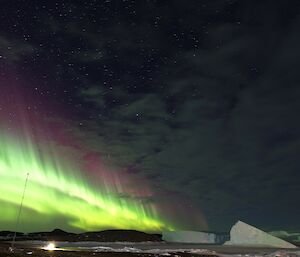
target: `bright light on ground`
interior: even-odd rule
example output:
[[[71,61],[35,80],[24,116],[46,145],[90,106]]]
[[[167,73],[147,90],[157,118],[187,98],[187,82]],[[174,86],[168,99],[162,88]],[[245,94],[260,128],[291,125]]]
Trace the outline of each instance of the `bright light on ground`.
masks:
[[[57,249],[54,243],[52,243],[52,242],[47,245],[48,246],[43,247],[44,250],[53,251]]]

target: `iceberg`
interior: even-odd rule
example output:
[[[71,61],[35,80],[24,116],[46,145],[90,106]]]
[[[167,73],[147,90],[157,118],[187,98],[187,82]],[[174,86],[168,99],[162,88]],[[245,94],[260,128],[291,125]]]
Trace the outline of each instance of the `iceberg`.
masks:
[[[220,235],[213,233],[209,232],[187,231],[164,231],[166,232],[162,232],[162,239],[167,242],[181,243],[185,243],[216,244],[220,244],[224,243],[227,239],[228,238],[224,235]]]
[[[300,243],[300,232],[292,232],[286,231],[280,230],[282,231],[273,231],[267,232],[270,234],[276,237],[278,237],[284,240],[286,240],[297,245],[298,244]]]
[[[296,246],[288,242],[276,237],[269,234],[253,226],[247,224],[241,221],[239,221],[231,228],[230,235],[230,241],[225,242],[225,245],[251,246],[265,247],[286,248],[297,248]]]

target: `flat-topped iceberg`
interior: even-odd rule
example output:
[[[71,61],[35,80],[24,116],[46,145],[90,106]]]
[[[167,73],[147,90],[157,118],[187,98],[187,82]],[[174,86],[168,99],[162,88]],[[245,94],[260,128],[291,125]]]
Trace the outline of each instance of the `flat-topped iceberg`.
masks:
[[[182,243],[190,243],[211,244],[221,244],[225,242],[227,240],[228,236],[226,238],[226,235],[221,235],[213,233],[196,231],[166,231],[162,233],[162,239],[167,242]]]
[[[285,248],[297,248],[296,246],[288,242],[276,237],[269,234],[253,226],[247,224],[241,221],[239,221],[231,228],[230,235],[230,241],[225,242],[225,245],[251,246],[257,246],[261,247],[268,246],[266,247]]]

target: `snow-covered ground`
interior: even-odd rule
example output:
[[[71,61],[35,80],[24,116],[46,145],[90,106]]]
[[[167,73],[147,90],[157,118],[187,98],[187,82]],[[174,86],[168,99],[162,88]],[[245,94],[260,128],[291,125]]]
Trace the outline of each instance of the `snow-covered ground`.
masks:
[[[218,245],[183,244],[173,243],[155,243],[151,242],[139,243],[110,243],[88,242],[54,242],[55,246],[55,250],[66,251],[81,251],[104,252],[117,252],[140,253],[158,254],[167,256],[171,253],[182,252],[186,252],[195,254],[216,255],[223,257],[296,257],[300,256],[300,248],[290,249],[261,248],[249,247],[238,247]],[[47,246],[49,242],[41,241],[28,241],[21,244],[30,244],[34,247],[43,248]]]

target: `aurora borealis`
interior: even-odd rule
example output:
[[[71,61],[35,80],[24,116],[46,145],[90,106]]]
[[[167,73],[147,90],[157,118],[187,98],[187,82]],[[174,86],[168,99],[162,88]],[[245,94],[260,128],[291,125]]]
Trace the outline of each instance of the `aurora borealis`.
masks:
[[[24,176],[28,171],[30,174],[29,184],[26,192],[26,198],[24,202],[24,209],[22,214],[23,224],[35,219],[35,223],[44,222],[50,217],[62,215],[68,220],[68,224],[71,228],[75,228],[83,230],[92,230],[111,227],[120,228],[127,228],[149,230],[157,231],[165,228],[165,224],[159,219],[155,209],[151,205],[147,207],[135,202],[118,198],[114,193],[109,186],[96,189],[85,182],[83,178],[74,166],[62,162],[59,157],[52,154],[37,150],[33,144],[27,139],[25,143],[19,138],[15,138],[5,135],[2,131],[1,136],[0,167],[1,182],[0,193],[0,202],[6,206],[2,211],[1,218],[9,223],[15,221],[17,207],[19,206],[24,183]]]
[[[0,12],[0,230],[14,230],[26,174],[30,174],[20,222],[20,231],[49,231],[57,228],[72,232],[113,228],[135,229],[144,231],[183,230],[228,231],[238,219],[265,230],[299,230],[300,207],[299,202],[300,182],[299,163],[300,127],[298,115],[300,108],[299,65],[300,55],[299,18],[300,6],[297,0],[286,1],[188,0],[153,0],[57,1],[43,0],[5,2]]]
[[[1,181],[0,192],[1,214],[0,223],[4,229],[14,229],[24,186],[25,176],[30,173],[21,215],[21,230],[30,231],[53,229],[57,226],[62,227],[70,231],[93,231],[107,228],[130,229],[137,229],[147,231],[159,231],[174,228],[161,219],[155,205],[151,203],[145,203],[139,200],[139,196],[151,194],[146,185],[142,185],[143,189],[137,189],[133,184],[138,182],[131,180],[129,175],[125,177],[116,170],[105,166],[100,160],[100,154],[87,149],[83,143],[68,131],[66,123],[55,121],[43,114],[41,109],[37,112],[32,112],[28,107],[34,99],[25,97],[26,93],[17,80],[5,79],[0,83],[7,86],[0,98],[2,103],[6,103],[6,107],[10,112],[1,112],[0,117],[2,121],[0,125],[0,171]],[[131,197],[124,198],[125,194]]]

